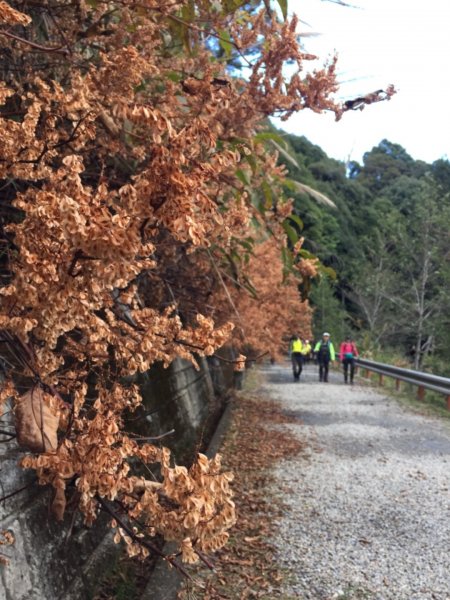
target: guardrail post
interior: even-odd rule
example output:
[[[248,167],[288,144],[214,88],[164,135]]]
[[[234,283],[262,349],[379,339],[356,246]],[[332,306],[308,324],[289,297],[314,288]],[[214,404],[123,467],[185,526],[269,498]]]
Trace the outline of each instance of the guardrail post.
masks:
[[[400,379],[396,379],[395,386],[397,391],[400,391],[401,387],[401,381]]]
[[[417,392],[417,396],[420,401],[423,401],[425,397],[425,389],[423,386],[419,386]]]
[[[383,374],[380,373],[379,376],[379,385],[382,386],[383,384],[384,379]]]
[[[446,397],[447,409],[450,410],[450,395]]]

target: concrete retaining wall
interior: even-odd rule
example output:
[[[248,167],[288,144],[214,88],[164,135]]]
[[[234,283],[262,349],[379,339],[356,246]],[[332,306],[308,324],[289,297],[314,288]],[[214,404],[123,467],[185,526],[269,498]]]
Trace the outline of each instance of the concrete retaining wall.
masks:
[[[10,560],[9,566],[0,568],[0,600],[90,600],[105,565],[113,559],[118,549],[111,541],[105,519],[101,517],[92,528],[86,528],[78,517],[74,518],[68,506],[64,524],[56,524],[49,512],[51,493],[33,483],[33,475],[20,469],[17,464],[23,454],[13,442],[0,444],[0,496],[5,496],[29,484],[25,490],[0,504],[0,528],[12,531],[16,540],[16,544],[3,550]],[[196,370],[187,361],[177,360],[166,370],[158,366],[138,379],[144,397],[144,405],[130,422],[130,428],[147,436],[156,436],[175,428],[175,433],[161,442],[173,450],[178,463],[189,463],[197,451],[205,448],[223,409],[225,393],[232,383],[232,370],[216,359],[199,359],[200,370]]]

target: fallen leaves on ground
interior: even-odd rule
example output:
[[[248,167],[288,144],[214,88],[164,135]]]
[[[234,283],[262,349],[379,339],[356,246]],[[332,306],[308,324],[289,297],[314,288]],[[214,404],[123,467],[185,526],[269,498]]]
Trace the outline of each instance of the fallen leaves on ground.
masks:
[[[275,550],[270,541],[276,534],[276,520],[284,509],[282,492],[274,486],[271,469],[282,460],[297,455],[304,445],[286,428],[281,425],[293,422],[293,418],[286,416],[278,404],[256,395],[244,394],[235,400],[231,425],[221,450],[224,466],[234,472],[236,479],[234,484],[236,508],[238,519],[227,545],[214,556],[215,572],[208,572],[204,569],[197,571],[194,577],[195,583],[186,582],[178,597],[184,600],[198,598],[205,600],[243,600],[259,598],[268,600],[279,596],[283,573],[277,565]]]

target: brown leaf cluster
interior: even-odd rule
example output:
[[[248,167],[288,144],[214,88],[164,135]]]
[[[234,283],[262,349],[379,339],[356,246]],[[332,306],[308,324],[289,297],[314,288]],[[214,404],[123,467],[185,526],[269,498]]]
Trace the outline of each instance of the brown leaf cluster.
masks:
[[[13,545],[15,543],[15,539],[13,535],[10,531],[6,530],[0,530],[0,547]],[[9,562],[8,558],[0,551],[0,565],[7,565]]]
[[[286,277],[283,273],[283,266],[280,261],[280,243],[275,237],[270,237],[256,245],[247,265],[243,268],[240,277],[242,281],[246,277],[252,284],[256,292],[256,298],[249,293],[242,293],[242,287],[231,284],[227,284],[227,293],[219,288],[220,301],[214,302],[218,306],[229,306],[228,293],[231,297],[235,311],[231,311],[228,318],[234,323],[233,338],[235,345],[245,351],[248,355],[257,356],[268,354],[273,358],[278,358],[287,352],[287,341],[294,332],[305,338],[311,337],[311,317],[312,313],[307,300],[302,300],[298,290],[298,283],[292,275]],[[318,273],[314,261],[302,259],[296,268],[301,275],[313,277]]]
[[[11,7],[8,3],[2,0],[0,2],[0,24],[17,25],[21,25],[25,26],[31,24],[31,17]]]
[[[54,487],[53,513],[62,520],[69,495],[91,524],[104,501],[126,520],[115,524],[130,554],[144,556],[149,547],[141,540],[156,532],[179,542],[183,559],[190,563],[202,553],[223,546],[235,517],[228,474],[220,472],[220,462],[199,457],[190,469],[171,465],[166,451],[131,438],[124,430],[124,412],[134,410],[142,400],[136,387],[122,382],[158,361],[167,365],[178,356],[195,362],[197,356],[211,355],[229,339],[235,325],[237,346],[264,351],[276,347],[287,330],[309,331],[308,305],[299,303],[296,289],[281,286],[280,264],[269,244],[259,244],[245,274],[260,289],[256,302],[234,288],[225,293],[219,260],[254,233],[252,222],[269,223],[274,231],[289,210],[289,203],[273,203],[257,214],[254,198],[265,180],[279,181],[284,172],[255,136],[268,114],[285,115],[301,109],[338,111],[330,95],[336,88],[334,63],[314,72],[303,70],[312,57],[299,50],[295,18],[282,23],[263,9],[249,13],[244,6],[231,11],[208,0],[95,2],[50,0],[28,12],[26,5],[0,1],[0,201],[2,209],[0,221],[0,336],[9,368],[1,400],[14,397],[18,442],[33,452],[22,460],[22,467],[35,469],[40,483]],[[224,31],[230,32],[230,48],[248,66],[248,78],[230,77],[226,59],[212,49]],[[137,462],[160,465],[162,488],[136,487],[132,466]],[[286,81],[282,74],[285,61],[294,61],[297,70]],[[135,532],[133,518],[145,526]],[[255,60],[246,57],[257,45]]]

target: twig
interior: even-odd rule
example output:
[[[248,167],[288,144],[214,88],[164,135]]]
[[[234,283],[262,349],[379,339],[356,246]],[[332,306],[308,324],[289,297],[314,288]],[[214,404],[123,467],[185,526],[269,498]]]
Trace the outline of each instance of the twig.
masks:
[[[0,29],[0,35],[4,35],[4,36],[14,40],[25,44],[37,50],[44,52],[52,52],[65,54],[67,52],[67,48],[65,45],[57,47],[48,47],[40,45],[15,35],[9,32]]]
[[[33,481],[9,494],[5,495],[4,496],[0,498],[0,503],[5,501],[10,498],[16,495],[35,484],[35,480],[33,480]]]
[[[80,273],[74,274],[74,270],[76,265],[79,260],[96,260],[95,257],[85,255],[82,250],[78,249],[74,254],[70,266],[69,264],[68,275],[75,277]]]
[[[89,115],[89,112],[87,115],[79,120],[73,129],[73,130],[68,138],[59,142],[50,148],[55,149],[65,145],[69,144],[76,139],[75,137],[78,129],[84,121]]]
[[[133,437],[133,441],[134,440],[138,442],[150,441],[154,441],[162,439],[166,437],[175,433],[175,429],[171,429],[171,430],[164,433],[158,436],[152,437],[143,437],[139,436]]]
[[[210,570],[215,571],[215,567],[208,559],[203,553],[196,549],[195,550],[196,553],[202,561]]]
[[[188,572],[174,560],[165,554],[153,544],[143,539],[137,537],[133,529],[122,520],[117,514],[107,503],[104,499],[96,495],[96,499],[102,507],[119,525],[135,542],[143,546],[150,551],[155,554],[168,561],[171,565],[177,569],[186,577],[190,580],[192,579]]]
[[[241,325],[243,332],[244,330],[243,323],[239,312],[234,302],[222,276],[219,270],[209,249],[206,249],[207,253],[210,259],[210,261],[215,271],[224,290],[228,300],[236,315]]]

